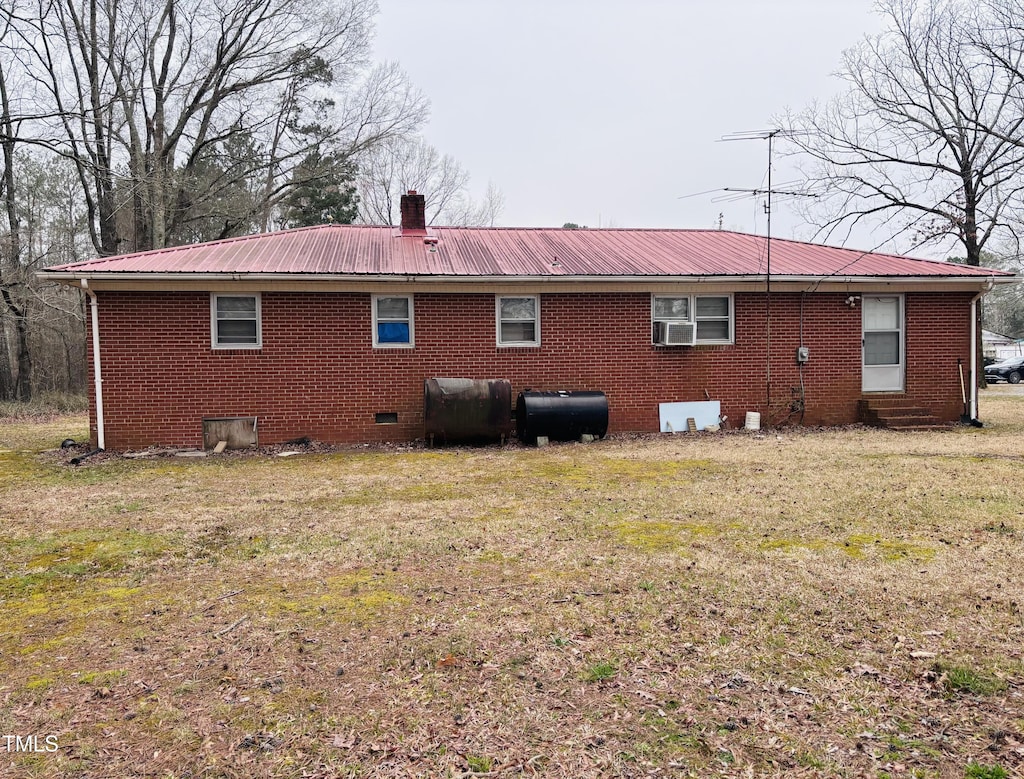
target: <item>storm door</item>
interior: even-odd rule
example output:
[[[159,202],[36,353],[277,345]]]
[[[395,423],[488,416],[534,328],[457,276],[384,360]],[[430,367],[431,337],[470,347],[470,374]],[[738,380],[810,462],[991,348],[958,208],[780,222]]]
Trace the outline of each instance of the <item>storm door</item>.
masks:
[[[863,295],[862,320],[863,325],[862,338],[863,351],[862,392],[903,392],[905,371],[904,346],[904,316],[902,295]]]

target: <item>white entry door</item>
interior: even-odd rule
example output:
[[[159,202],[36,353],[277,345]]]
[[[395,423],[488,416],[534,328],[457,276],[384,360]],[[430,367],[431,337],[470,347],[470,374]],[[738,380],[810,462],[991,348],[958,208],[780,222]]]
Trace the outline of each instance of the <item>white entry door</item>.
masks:
[[[862,300],[863,348],[862,391],[867,392],[903,391],[905,372],[904,347],[904,316],[902,295],[863,295]]]

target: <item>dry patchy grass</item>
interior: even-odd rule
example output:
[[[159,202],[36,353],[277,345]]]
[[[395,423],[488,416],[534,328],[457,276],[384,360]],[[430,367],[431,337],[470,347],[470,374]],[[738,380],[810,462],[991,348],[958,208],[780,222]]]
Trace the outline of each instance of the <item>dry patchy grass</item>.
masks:
[[[905,435],[860,428],[613,440],[535,450],[516,448],[349,452],[288,458],[109,460],[73,469],[37,452],[84,432],[83,419],[0,421],[0,625],[0,733],[56,737],[57,753],[0,751],[5,777],[381,777],[481,775],[947,777],[1015,775],[1024,770],[1022,697],[1023,397],[992,390],[983,399],[987,427]]]

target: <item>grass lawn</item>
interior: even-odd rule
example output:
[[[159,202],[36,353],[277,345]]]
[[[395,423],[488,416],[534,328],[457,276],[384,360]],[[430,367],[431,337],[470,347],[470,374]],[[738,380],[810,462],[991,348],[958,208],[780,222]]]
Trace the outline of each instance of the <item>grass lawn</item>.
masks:
[[[984,428],[903,434],[862,428],[622,438],[539,449],[366,449],[291,457],[105,459],[70,467],[51,451],[63,438],[85,437],[85,418],[0,419],[0,770],[4,777],[443,777],[447,776],[942,777],[993,779],[1024,774],[1024,397],[1004,387],[983,394]]]

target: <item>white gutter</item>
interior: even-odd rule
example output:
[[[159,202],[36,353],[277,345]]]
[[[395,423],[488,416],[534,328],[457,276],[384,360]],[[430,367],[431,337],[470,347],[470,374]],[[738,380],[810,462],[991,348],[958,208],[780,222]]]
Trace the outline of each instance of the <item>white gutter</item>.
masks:
[[[87,279],[82,278],[81,287],[90,298],[92,342],[97,430],[97,449],[105,450],[105,436],[103,404],[99,328],[97,295],[89,287]]]
[[[160,282],[176,281],[209,282],[238,281],[347,282],[494,283],[504,284],[569,282],[574,283],[685,283],[692,284],[765,282],[764,274],[710,275],[691,274],[579,275],[570,274],[494,275],[478,275],[395,273],[396,274],[220,272],[42,271],[35,273],[39,279],[55,281],[137,281]],[[1011,274],[1003,276],[958,275],[946,276],[805,276],[772,274],[772,283],[841,284],[897,284],[926,282],[931,284],[1014,283],[1021,279]]]

